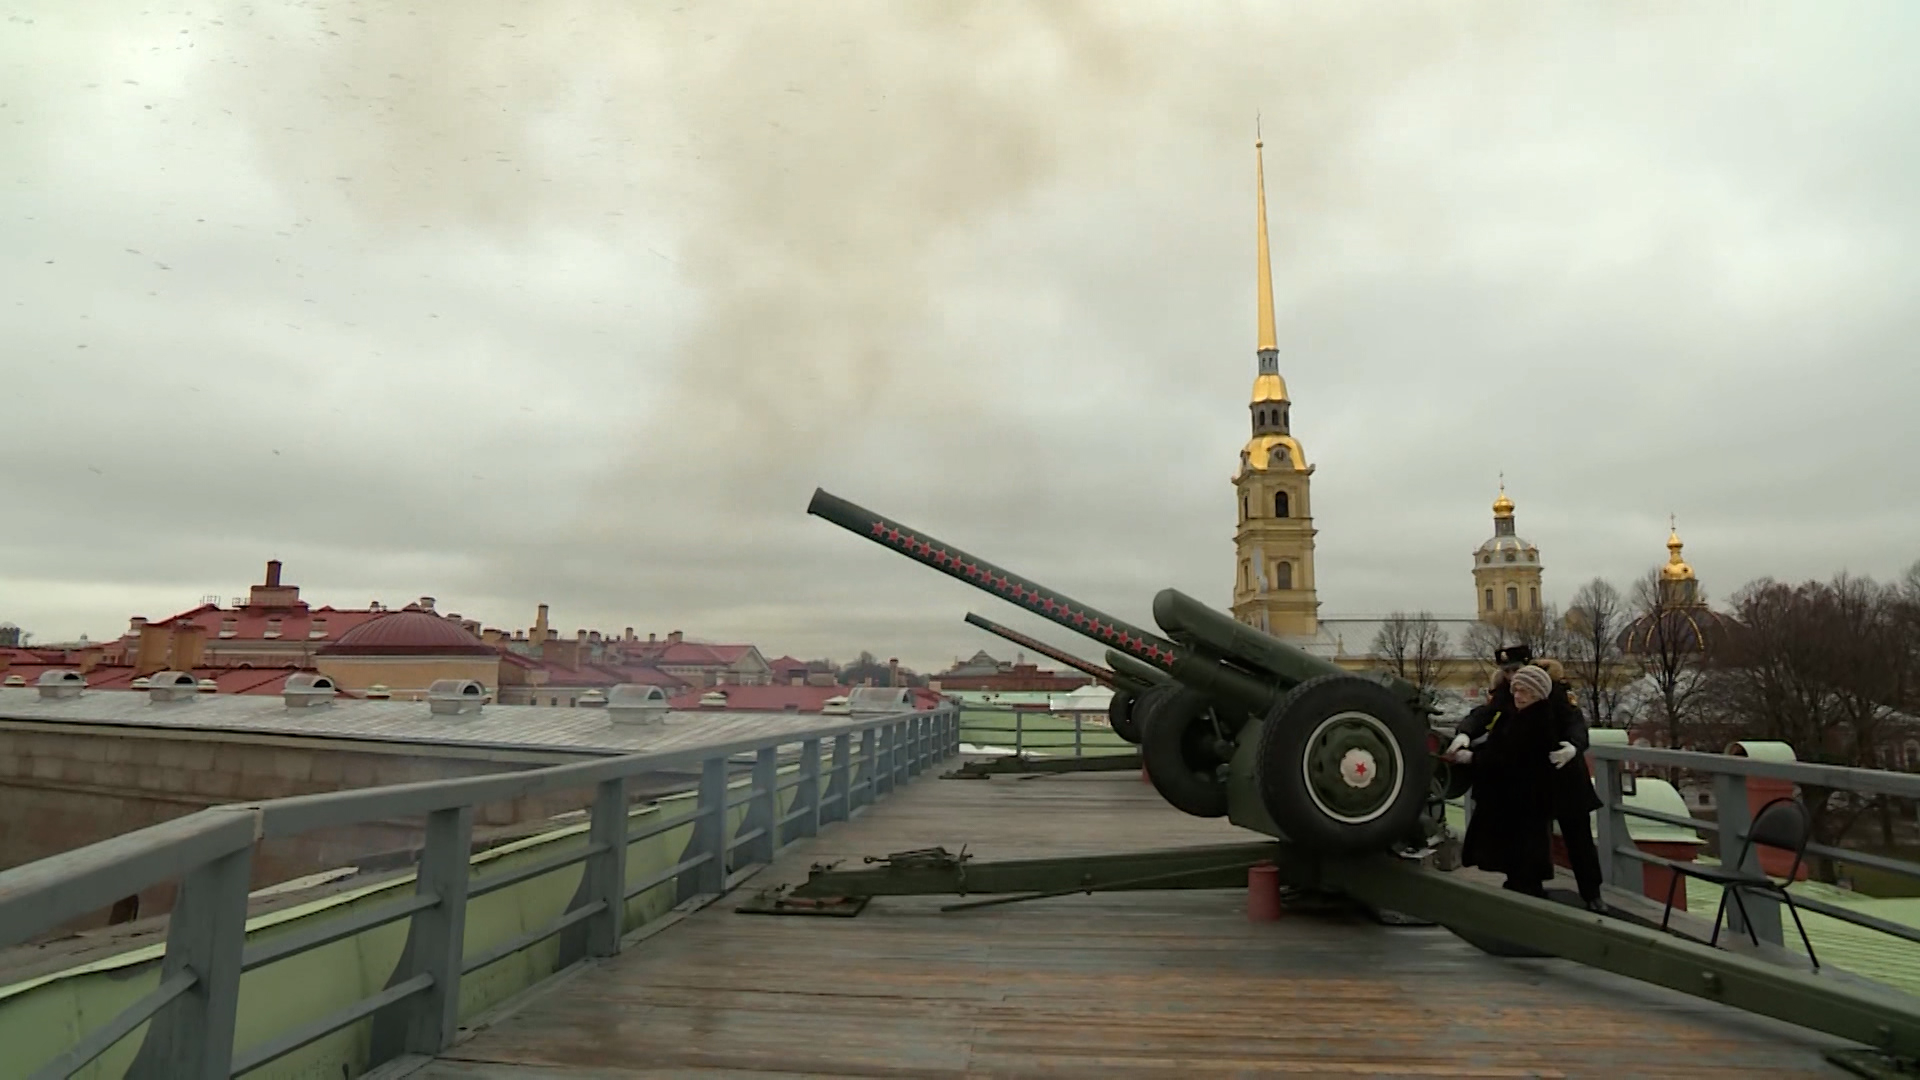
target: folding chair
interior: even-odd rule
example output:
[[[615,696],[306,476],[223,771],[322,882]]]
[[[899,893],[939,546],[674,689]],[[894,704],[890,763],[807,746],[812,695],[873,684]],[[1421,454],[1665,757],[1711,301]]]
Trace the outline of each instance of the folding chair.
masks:
[[[1716,913],[1710,945],[1716,945],[1729,898],[1739,910],[1753,944],[1758,947],[1759,941],[1742,896],[1748,892],[1769,896],[1783,903],[1789,911],[1815,970],[1820,966],[1788,888],[1797,877],[1811,833],[1811,820],[1807,808],[1795,798],[1781,797],[1766,803],[1754,818],[1737,862],[1731,866],[1705,866],[1665,859],[1651,860],[1672,870],[1661,927],[1667,930],[1676,892],[1683,875],[1720,885],[1723,893]],[[1763,872],[1750,873],[1742,869],[1754,844],[1791,851],[1795,857],[1784,882],[1776,882]]]

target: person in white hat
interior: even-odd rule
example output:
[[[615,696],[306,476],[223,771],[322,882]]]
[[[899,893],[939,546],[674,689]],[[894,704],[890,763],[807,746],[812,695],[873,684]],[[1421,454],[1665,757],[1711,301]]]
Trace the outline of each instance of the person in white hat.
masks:
[[[1554,753],[1563,741],[1559,714],[1548,701],[1555,687],[1549,673],[1530,663],[1513,670],[1506,679],[1512,707],[1495,709],[1472,751],[1474,812],[1461,848],[1462,864],[1505,874],[1504,888],[1545,898],[1545,882],[1552,878],[1551,835]]]

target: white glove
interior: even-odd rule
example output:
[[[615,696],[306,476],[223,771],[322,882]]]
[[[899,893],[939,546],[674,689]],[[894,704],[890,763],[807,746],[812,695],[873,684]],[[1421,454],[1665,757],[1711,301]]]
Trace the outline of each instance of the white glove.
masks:
[[[1558,768],[1563,767],[1576,756],[1577,750],[1572,744],[1563,741],[1558,747],[1549,753],[1549,758],[1554,767]]]
[[[1472,750],[1462,749],[1454,752],[1450,755],[1450,760],[1456,763],[1463,764],[1470,764],[1473,758],[1473,754]]]
[[[1469,738],[1464,734],[1457,734],[1450,743],[1446,751],[1446,756],[1451,756],[1465,749],[1469,744]]]

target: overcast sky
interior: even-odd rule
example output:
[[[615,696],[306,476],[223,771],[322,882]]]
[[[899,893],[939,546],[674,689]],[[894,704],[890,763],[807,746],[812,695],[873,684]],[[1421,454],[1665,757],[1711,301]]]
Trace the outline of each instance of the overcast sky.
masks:
[[[1694,4],[1035,4],[482,2],[246,4],[15,0],[0,34],[0,614],[45,640],[103,636],[245,588],[274,556],[315,604],[420,597],[492,625],[527,626],[543,600],[561,629],[633,627],[841,660],[864,648],[926,669],[999,642],[960,622],[969,608],[1093,653],[1083,642],[803,512],[816,485],[1143,624],[1153,592],[1170,585],[1225,607],[1233,574],[1234,470],[1254,367],[1253,126],[1263,117],[1281,358],[1313,476],[1322,614],[1472,610],[1469,553],[1488,533],[1501,470],[1556,601],[1596,574],[1624,583],[1659,560],[1671,511],[1714,598],[1757,576],[1895,575],[1920,556],[1916,344],[1920,332],[1920,7],[1908,3]]]

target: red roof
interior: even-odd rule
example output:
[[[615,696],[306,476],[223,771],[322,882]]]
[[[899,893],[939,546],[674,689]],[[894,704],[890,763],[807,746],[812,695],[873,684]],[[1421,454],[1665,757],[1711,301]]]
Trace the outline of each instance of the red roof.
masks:
[[[451,619],[424,611],[404,611],[381,613],[343,634],[338,640],[319,649],[319,655],[432,655],[436,656],[455,655],[498,656],[499,650],[485,642]]]
[[[662,664],[680,666],[727,666],[737,662],[754,649],[752,645],[716,645],[683,641],[679,642],[664,642],[622,643],[622,649],[628,656],[645,660],[648,664]]]
[[[302,602],[289,607],[247,607],[229,609],[207,604],[150,625],[172,628],[184,623],[196,625],[205,630],[209,643],[240,641],[333,641],[362,624],[389,614],[385,611],[361,609],[338,609],[328,606],[314,609]],[[324,636],[311,639],[311,632],[316,622],[323,623]],[[219,636],[230,620],[233,634],[227,637]],[[276,638],[266,637],[270,625],[279,631]]]

